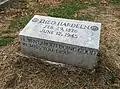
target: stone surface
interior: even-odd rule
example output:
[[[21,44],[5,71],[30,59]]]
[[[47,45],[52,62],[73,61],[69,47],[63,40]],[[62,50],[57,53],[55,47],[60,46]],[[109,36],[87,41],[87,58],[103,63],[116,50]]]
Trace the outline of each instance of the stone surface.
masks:
[[[99,23],[85,21],[71,20],[59,18],[57,18],[42,16],[35,15],[20,33],[19,36],[20,36],[21,48],[23,53],[29,55],[46,59],[57,62],[71,64],[77,66],[83,67],[89,69],[90,69],[94,68],[97,63],[97,54],[99,50],[99,46],[100,34],[101,24]]]

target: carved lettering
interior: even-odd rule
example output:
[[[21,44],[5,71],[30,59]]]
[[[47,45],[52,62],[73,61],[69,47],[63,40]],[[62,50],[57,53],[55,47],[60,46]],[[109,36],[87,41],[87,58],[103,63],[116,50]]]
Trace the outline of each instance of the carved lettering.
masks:
[[[81,54],[92,55],[97,55],[97,51],[90,48],[78,47],[73,46],[69,46],[62,44],[51,42],[46,41],[44,40],[40,40],[28,37],[24,38],[29,40],[25,41],[27,42],[22,42],[22,45],[28,47],[32,48],[36,50],[43,50],[49,52],[53,52],[62,54],[66,55],[73,52],[79,54],[77,55]]]

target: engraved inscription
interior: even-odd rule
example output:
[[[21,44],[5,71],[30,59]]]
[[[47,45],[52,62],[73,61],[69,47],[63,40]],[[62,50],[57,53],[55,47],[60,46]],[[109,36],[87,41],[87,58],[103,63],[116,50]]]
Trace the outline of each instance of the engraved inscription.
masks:
[[[32,22],[36,22],[39,27],[40,25],[39,29],[40,27],[40,31],[38,31],[42,34],[56,35],[57,36],[64,37],[72,39],[79,39],[80,38],[79,34],[78,30],[79,32],[79,29],[86,30],[84,29],[90,30],[91,30],[91,29],[95,31],[99,30],[100,29],[96,26],[91,26],[84,23],[79,23],[67,22],[63,20],[63,21],[60,20],[56,21],[58,20],[46,19],[42,19],[34,18],[33,17]],[[42,24],[43,27],[41,27]]]
[[[63,21],[57,21],[44,19],[40,19],[39,24],[42,24],[40,23],[50,25],[58,26],[62,27],[62,26],[71,28],[84,29],[90,29],[90,26],[89,25],[81,24],[76,24],[71,22],[71,23]]]
[[[74,38],[76,39],[80,37],[78,36],[77,31],[78,33],[77,29],[65,28],[61,27],[57,27],[49,25],[46,25],[42,28],[44,29],[42,29],[38,32],[45,34],[52,34],[57,36],[61,36],[65,37]]]
[[[23,46],[24,46],[35,49],[36,50],[42,50],[48,52],[53,52],[66,55],[74,52],[74,53],[78,54],[78,55],[82,53],[82,54],[89,55],[97,55],[97,50],[89,48],[81,47],[74,46],[70,46],[66,45],[53,42],[49,42],[44,40],[41,40],[29,37],[22,36],[21,38],[22,42],[21,42]]]

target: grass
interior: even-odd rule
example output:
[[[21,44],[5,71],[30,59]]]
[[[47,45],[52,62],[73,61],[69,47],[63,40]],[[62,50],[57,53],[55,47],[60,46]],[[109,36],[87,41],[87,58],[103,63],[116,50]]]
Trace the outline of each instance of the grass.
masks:
[[[85,15],[80,15],[77,17],[75,18],[79,20],[80,20],[93,21],[94,21],[94,20],[93,16],[92,16],[88,14],[83,14]]]
[[[7,34],[14,33],[25,27],[25,26],[32,17],[30,15],[24,14],[24,16],[19,18],[19,17],[14,18],[16,19],[11,20],[9,27],[9,30],[4,31],[0,34]],[[0,40],[0,46],[5,46],[12,43],[14,40],[13,38],[9,38],[1,37]]]
[[[116,73],[110,72],[110,76],[111,76],[109,80],[110,80],[111,83],[114,84],[117,78],[115,74]]]
[[[12,9],[19,10],[21,11],[19,15],[18,13],[10,22],[9,28],[8,29],[12,30],[14,32],[18,31],[23,28],[25,27],[25,26],[32,17],[33,12],[32,14],[33,10],[31,6],[30,8],[30,5],[28,1],[24,0],[19,0],[19,4],[17,3],[15,3],[12,5],[11,6]]]
[[[2,31],[2,34],[6,34],[13,33],[13,30],[5,30],[7,31]]]
[[[77,17],[77,18],[74,17],[74,14],[81,9],[87,9],[88,7],[88,5],[84,3],[79,1],[79,0],[74,1],[74,0],[70,1],[68,3],[64,3],[62,4],[58,7],[54,8],[50,7],[45,7],[47,8],[43,7],[42,9],[44,13],[45,11],[49,16],[56,17],[71,19],[75,19],[85,20],[92,21],[93,19],[93,17],[89,15],[85,14],[87,15],[82,15]],[[25,5],[30,8],[28,10],[27,12],[23,12],[24,14],[24,16],[19,16],[19,15],[12,20],[11,21],[9,26],[9,30],[10,29],[14,32],[15,30],[15,32],[25,27],[25,26],[32,17],[32,15],[30,15],[30,12],[34,12],[33,11],[29,4],[28,5],[27,1]]]
[[[116,86],[113,86],[109,89],[120,89],[120,87]]]
[[[88,14],[80,15],[76,17],[74,17],[75,13],[80,10],[85,9],[86,9],[90,6],[88,5],[94,6],[98,5],[100,2],[97,1],[99,0],[94,1],[96,2],[90,1],[88,2],[90,3],[85,3],[79,0],[72,0],[66,3],[63,2],[59,7],[51,8],[53,7],[44,7],[44,5],[42,9],[41,7],[39,8],[43,10],[42,11],[47,13],[49,15],[47,16],[57,17],[71,19],[83,20],[90,21],[94,21],[94,17]],[[23,5],[25,5],[24,8],[27,7],[29,7],[29,9],[27,13],[26,12],[22,12],[24,13],[24,16],[18,16],[12,20],[11,21],[9,26],[9,30],[10,29],[17,31],[23,28],[28,22],[32,17],[29,12],[32,12],[33,11],[32,8],[31,8],[29,3],[24,0],[24,3],[27,3]],[[120,0],[111,0],[110,3],[115,4],[119,4],[120,2]],[[16,8],[18,7],[13,7]]]
[[[74,14],[79,10],[81,9],[85,9],[88,8],[87,4],[85,4],[77,0],[76,1],[72,0],[72,1],[67,2],[69,3],[64,3],[58,7],[56,8],[47,8],[42,11],[45,11],[49,16],[56,17],[65,18],[69,19],[73,19],[74,18]]]
[[[42,9],[40,5],[40,7],[38,7],[43,10],[41,11],[46,13],[49,15],[47,16],[57,17],[70,19],[85,20],[90,21],[94,20],[93,16],[89,15],[90,14],[80,15],[76,17],[74,17],[75,13],[79,11],[80,10],[87,9],[89,5],[90,4],[87,4],[81,1],[77,0],[73,1],[75,0],[72,0],[66,3],[61,4],[59,7],[51,8],[53,7],[47,7],[43,6]],[[16,17],[12,20],[11,21],[9,26],[9,30],[10,29],[17,31],[23,28],[24,26],[25,28],[25,26],[32,17],[30,14],[30,12],[33,12],[33,10],[30,6],[28,2],[24,2],[26,3],[24,7],[29,7],[28,11],[27,12],[23,12],[24,14],[24,16],[18,16]]]
[[[12,38],[5,38],[1,37],[0,40],[0,46],[5,46],[13,42],[15,40]]]
[[[23,15],[25,16],[17,17],[10,22],[9,29],[12,29],[17,31],[25,27],[25,26],[32,17],[26,13],[26,14]]]
[[[11,13],[13,12],[14,14],[16,12],[16,15],[15,17],[11,19],[9,23],[10,23],[7,30],[5,30],[1,31],[0,35],[7,34],[9,35],[10,33],[14,33],[13,34],[20,30],[21,29],[25,27],[25,26],[32,17],[30,13],[33,11],[31,8],[29,3],[25,0],[20,0],[16,3],[14,3],[10,5],[7,5],[9,6],[3,9],[3,10],[7,12],[9,9],[10,9],[11,12],[6,14],[5,12],[5,14],[1,14],[1,15],[3,19],[7,17],[5,16],[9,17],[7,16],[11,17],[13,15]],[[15,40],[13,38],[0,37],[0,46],[6,46],[6,45],[11,43]],[[17,14],[16,10],[17,11],[18,10],[22,11],[21,12],[20,14]],[[15,10],[16,11],[14,12],[15,11],[11,11],[11,10]]]
[[[110,72],[106,70],[104,71],[107,71],[103,74],[106,74],[106,80],[109,81],[110,84],[114,84],[115,83],[117,78],[115,73],[114,72]]]

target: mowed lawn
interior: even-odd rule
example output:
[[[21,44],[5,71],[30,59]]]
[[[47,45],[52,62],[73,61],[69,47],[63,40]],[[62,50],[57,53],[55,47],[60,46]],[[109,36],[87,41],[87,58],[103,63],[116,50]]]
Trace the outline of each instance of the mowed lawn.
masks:
[[[0,9],[0,89],[120,89],[120,0],[102,0],[104,1],[96,0],[18,0],[18,2],[13,3],[13,4],[6,7]],[[98,53],[99,64],[97,68],[93,70],[88,70],[68,65],[62,66],[54,65],[46,63],[45,63],[39,59],[31,57],[28,57],[24,55],[20,52],[20,46],[18,34],[24,27],[32,17],[37,14],[38,15],[57,17],[71,19],[90,21],[103,23],[102,24],[101,33],[100,48],[99,55]]]

